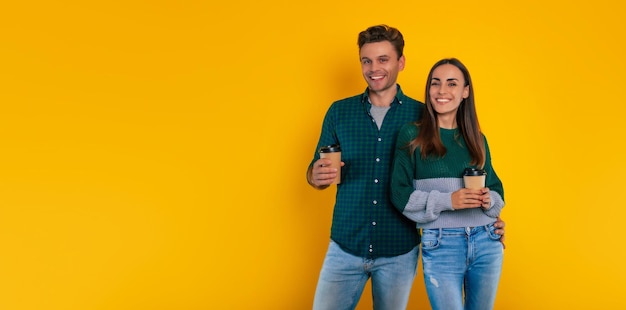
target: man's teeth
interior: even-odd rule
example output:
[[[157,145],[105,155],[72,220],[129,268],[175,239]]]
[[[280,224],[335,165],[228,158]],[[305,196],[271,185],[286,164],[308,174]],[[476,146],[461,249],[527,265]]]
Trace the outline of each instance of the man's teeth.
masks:
[[[372,76],[371,79],[374,80],[382,79],[384,77],[382,76]]]

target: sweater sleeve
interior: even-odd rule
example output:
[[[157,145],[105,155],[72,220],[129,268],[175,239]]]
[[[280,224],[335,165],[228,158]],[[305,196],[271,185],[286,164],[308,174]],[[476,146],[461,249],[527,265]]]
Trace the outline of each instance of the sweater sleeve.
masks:
[[[414,125],[404,125],[400,130],[397,138],[392,166],[391,179],[390,186],[391,200],[393,204],[398,211],[403,212],[406,205],[413,190],[413,186],[412,181],[414,177],[414,163],[410,155],[408,144],[416,135],[416,129]]]
[[[408,201],[404,209],[403,214],[408,218],[418,223],[428,223],[436,220],[443,211],[453,211],[451,200],[451,193],[442,193],[438,191],[432,191],[428,192],[415,190],[410,196]]]
[[[393,204],[403,215],[412,220],[419,223],[424,223],[436,220],[442,211],[453,210],[451,200],[451,193],[443,193],[436,191],[427,192],[423,191],[415,190],[413,184],[415,176],[415,161],[414,157],[419,155],[411,156],[408,143],[417,136],[417,127],[413,124],[408,124],[402,127],[398,136],[396,146],[392,168],[392,173],[390,185],[391,199]]]

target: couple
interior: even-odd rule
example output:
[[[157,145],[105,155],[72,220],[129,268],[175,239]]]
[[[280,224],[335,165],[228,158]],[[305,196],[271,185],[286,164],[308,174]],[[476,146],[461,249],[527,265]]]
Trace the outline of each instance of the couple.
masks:
[[[443,59],[433,66],[427,79],[425,105],[405,95],[396,81],[405,64],[403,36],[397,29],[379,24],[361,32],[358,37],[359,55],[363,76],[369,87],[362,94],[334,102],[328,110],[324,119],[317,150],[326,145],[340,144],[342,153],[341,183],[337,187],[330,242],[320,274],[313,305],[314,309],[355,309],[367,281],[371,278],[374,309],[405,309],[417,269],[420,238],[425,284],[432,309],[492,309],[502,268],[504,223],[498,217],[504,204],[502,184],[493,169],[487,142],[480,130],[475,109],[472,83],[467,69],[458,59]],[[307,182],[315,188],[324,189],[330,186],[338,171],[316,152],[307,172]],[[465,168],[478,168],[487,171],[486,186],[476,190],[463,188],[462,174]]]

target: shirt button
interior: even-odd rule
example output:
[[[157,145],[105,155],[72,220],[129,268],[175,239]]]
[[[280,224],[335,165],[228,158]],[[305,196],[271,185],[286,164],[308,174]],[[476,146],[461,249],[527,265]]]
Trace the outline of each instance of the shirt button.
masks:
[[[375,206],[377,204],[377,200],[374,200],[373,203]]]
[[[375,226],[376,226],[376,222],[372,222],[372,225]]]
[[[373,252],[373,249],[369,249],[369,252]]]
[[[375,179],[374,182],[375,183],[377,184],[379,181],[378,179]]]
[[[376,162],[380,162],[380,158],[376,158]]]
[[[379,142],[382,141],[382,138],[379,137],[378,140]]]

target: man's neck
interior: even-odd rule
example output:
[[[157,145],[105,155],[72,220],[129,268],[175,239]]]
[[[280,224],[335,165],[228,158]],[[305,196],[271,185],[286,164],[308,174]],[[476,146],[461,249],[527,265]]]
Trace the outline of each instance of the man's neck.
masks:
[[[370,90],[368,96],[369,94],[369,99],[371,104],[375,106],[384,107],[389,107],[394,100],[397,93],[397,87],[395,84],[394,86],[382,91],[376,92]]]

